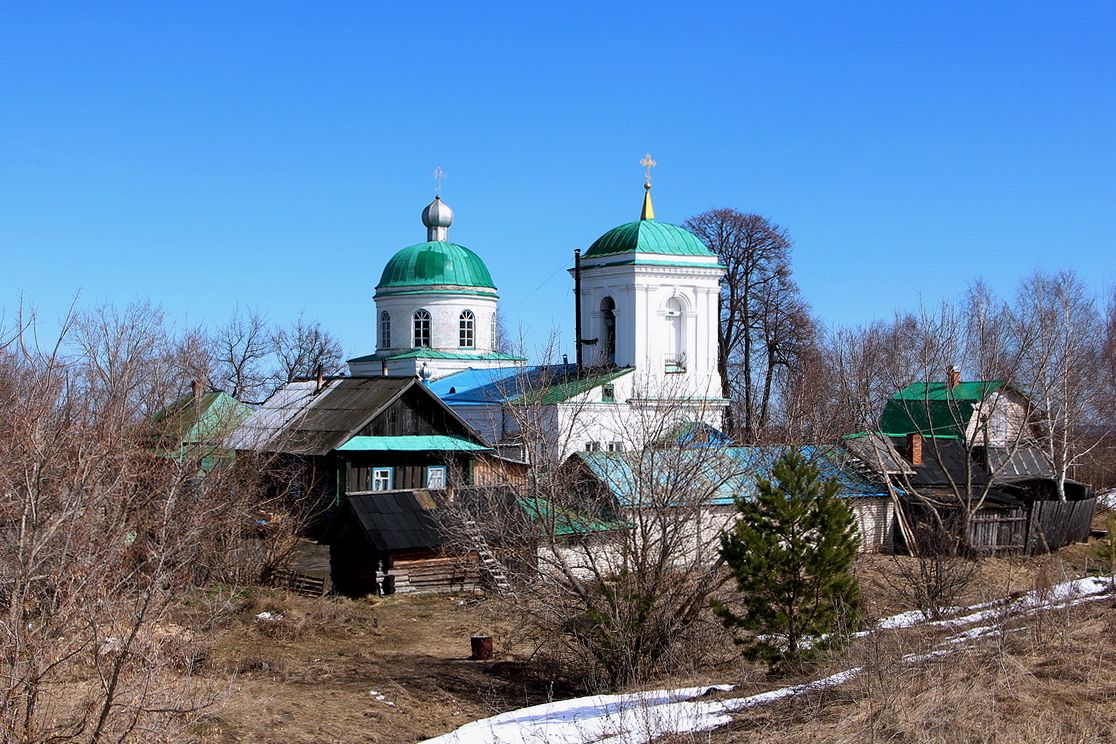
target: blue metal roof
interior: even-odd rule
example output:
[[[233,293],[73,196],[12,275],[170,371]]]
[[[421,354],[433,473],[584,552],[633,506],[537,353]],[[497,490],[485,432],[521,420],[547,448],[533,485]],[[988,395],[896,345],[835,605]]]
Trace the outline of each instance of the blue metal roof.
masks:
[[[606,485],[621,506],[664,505],[663,501],[695,503],[700,500],[709,505],[731,505],[737,497],[748,499],[756,495],[756,477],[770,479],[775,461],[785,453],[785,447],[703,447],[694,449],[645,450],[640,452],[578,452],[575,456],[585,463],[596,478]],[[817,466],[823,478],[836,478],[840,487],[838,495],[844,498],[887,497],[887,490],[880,484],[875,484],[844,468],[812,446],[801,447],[802,454]]]
[[[450,406],[464,405],[497,404],[522,400],[543,404],[560,403],[634,370],[630,368],[603,370],[582,370],[579,374],[575,364],[559,365],[520,366],[484,369],[469,369],[443,377],[429,384],[429,389]]]

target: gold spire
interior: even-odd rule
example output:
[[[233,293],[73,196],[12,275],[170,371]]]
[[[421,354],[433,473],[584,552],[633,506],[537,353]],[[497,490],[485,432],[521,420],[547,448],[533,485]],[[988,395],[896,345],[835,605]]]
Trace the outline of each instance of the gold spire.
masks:
[[[647,153],[639,163],[645,168],[645,193],[640,220],[654,220],[654,212],[650,194],[651,184],[651,169],[658,164],[652,158],[650,153]]]

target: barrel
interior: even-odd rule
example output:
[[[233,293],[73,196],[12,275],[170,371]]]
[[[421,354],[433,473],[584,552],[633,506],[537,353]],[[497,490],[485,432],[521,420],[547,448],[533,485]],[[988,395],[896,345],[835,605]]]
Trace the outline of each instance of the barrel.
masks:
[[[471,638],[471,648],[472,654],[470,658],[474,660],[489,660],[493,658],[493,641],[491,637],[487,635],[473,635]]]

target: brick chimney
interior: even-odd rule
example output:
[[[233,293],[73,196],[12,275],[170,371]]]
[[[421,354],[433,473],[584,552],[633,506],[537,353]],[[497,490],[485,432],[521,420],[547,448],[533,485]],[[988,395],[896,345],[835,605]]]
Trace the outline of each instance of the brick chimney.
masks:
[[[955,388],[961,381],[961,371],[955,366],[951,365],[947,370],[947,387],[951,389]]]
[[[907,435],[907,452],[908,458],[912,465],[921,465],[923,462],[923,438],[922,434],[916,432]]]
[[[191,381],[191,387],[192,397],[195,403],[199,401],[201,397],[201,388],[202,386],[200,381],[196,379]]]

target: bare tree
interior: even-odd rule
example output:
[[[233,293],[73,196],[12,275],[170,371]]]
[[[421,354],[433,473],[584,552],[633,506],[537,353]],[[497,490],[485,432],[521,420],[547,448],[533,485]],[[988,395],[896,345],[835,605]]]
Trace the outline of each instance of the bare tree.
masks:
[[[1073,468],[1104,440],[1112,424],[1104,409],[1111,404],[1111,388],[1105,385],[1105,324],[1095,302],[1077,276],[1071,272],[1052,274],[1037,272],[1022,282],[1017,301],[1017,322],[1020,336],[1029,340],[1020,350],[1023,363],[1020,375],[1039,407],[1037,413],[1043,447],[1054,467],[1058,497],[1065,501],[1065,482]]]
[[[228,322],[217,329],[212,338],[212,363],[209,369],[209,383],[212,388],[223,390],[239,400],[256,401],[265,396],[270,373],[267,362],[272,352],[270,333],[265,318],[255,310],[243,311],[238,307]]]
[[[744,471],[717,446],[683,447],[676,442],[682,411],[668,403],[671,391],[649,390],[636,379],[630,397],[655,401],[654,405],[601,407],[589,389],[558,405],[547,404],[547,390],[571,384],[566,378],[535,378],[535,388],[510,391],[504,414],[532,459],[532,476],[520,482],[494,483],[459,494],[446,522],[451,526],[473,518],[502,561],[512,589],[498,600],[525,633],[562,660],[563,665],[581,672],[589,686],[614,688],[701,655],[695,638],[702,632],[723,632],[706,613],[709,594],[723,583],[717,537],[733,510],[723,499],[735,477],[746,478]],[[587,437],[623,444],[611,450],[566,454],[580,449]],[[454,538],[465,550],[475,549],[471,536],[459,532]],[[720,495],[721,507],[710,503]]]
[[[731,433],[753,443],[761,439],[770,420],[776,380],[780,369],[794,365],[801,344],[812,336],[812,322],[790,274],[790,238],[784,229],[755,214],[742,213],[732,209],[714,209],[688,219],[684,225],[714,251],[726,268],[721,294],[721,312],[718,340],[718,361],[724,396],[734,402],[725,421]]]
[[[313,376],[320,370],[326,375],[344,374],[345,366],[341,344],[317,322],[310,322],[301,316],[288,328],[279,327],[272,331],[270,338],[277,364],[272,386],[277,387],[296,378]]]
[[[174,396],[171,360],[183,346],[170,337],[153,308],[138,305],[121,312],[106,307],[67,321],[54,344],[42,349],[35,340],[33,319],[24,319],[0,344],[0,595],[0,740],[28,742],[65,741],[175,741],[220,694],[214,684],[190,673],[199,654],[186,630],[171,622],[177,600],[199,581],[256,581],[283,549],[284,519],[260,520],[259,512],[280,510],[284,495],[255,487],[255,468],[200,471],[200,454],[179,457],[161,447],[157,428],[173,419],[147,416],[159,400]]]

